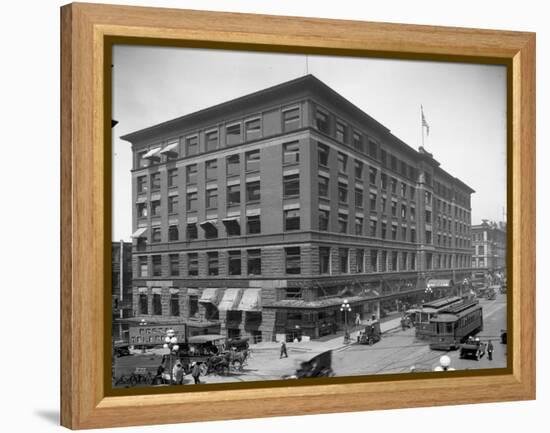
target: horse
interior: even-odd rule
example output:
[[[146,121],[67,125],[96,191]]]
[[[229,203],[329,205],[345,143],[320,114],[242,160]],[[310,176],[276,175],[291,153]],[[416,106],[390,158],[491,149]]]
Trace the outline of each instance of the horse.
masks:
[[[250,349],[246,349],[241,351],[232,350],[228,352],[229,354],[229,363],[234,367],[232,368],[237,369],[236,364],[238,364],[238,371],[242,371],[245,364],[250,354]]]
[[[230,361],[230,352],[221,354],[217,355],[214,355],[209,358],[207,362],[208,372],[214,370],[219,374],[224,373],[226,369],[229,371]]]

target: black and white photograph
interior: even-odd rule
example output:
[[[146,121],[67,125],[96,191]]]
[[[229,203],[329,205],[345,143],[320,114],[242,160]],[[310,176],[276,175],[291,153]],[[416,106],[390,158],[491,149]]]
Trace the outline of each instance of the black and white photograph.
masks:
[[[175,386],[208,384],[415,373],[454,370],[502,369],[507,367],[507,69],[501,65],[131,45],[114,45],[112,59],[112,388]]]

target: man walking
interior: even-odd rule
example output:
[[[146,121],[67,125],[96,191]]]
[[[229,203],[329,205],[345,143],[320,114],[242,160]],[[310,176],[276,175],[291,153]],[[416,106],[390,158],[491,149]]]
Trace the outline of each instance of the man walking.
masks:
[[[492,361],[494,348],[491,340],[490,339],[487,348],[488,360],[491,361]]]
[[[175,383],[179,385],[183,384],[183,380],[185,372],[184,371],[182,364],[178,361],[175,365],[173,369],[173,376]]]
[[[199,378],[200,376],[200,367],[198,363],[197,362],[193,362],[192,370],[191,374],[194,380],[195,385],[196,384],[200,384],[201,382]]]
[[[281,341],[280,354],[280,359],[284,356],[286,358],[288,358],[287,350],[285,340]]]

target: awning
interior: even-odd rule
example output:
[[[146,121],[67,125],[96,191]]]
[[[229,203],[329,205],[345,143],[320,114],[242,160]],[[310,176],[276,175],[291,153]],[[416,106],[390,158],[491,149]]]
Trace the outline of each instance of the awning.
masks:
[[[261,289],[245,289],[240,302],[236,310],[245,311],[261,311]]]
[[[176,155],[178,154],[177,150],[178,142],[174,142],[174,143],[169,144],[160,151],[161,154],[172,154]]]
[[[136,203],[143,203],[147,202],[147,197],[145,196],[139,196],[138,198],[137,196]]]
[[[448,288],[453,286],[453,281],[448,279],[432,279],[427,281],[427,287],[432,288],[440,287],[444,288]]]
[[[217,304],[218,296],[218,288],[207,288],[203,290],[201,297],[198,302]]]
[[[222,300],[218,306],[218,310],[221,311],[236,310],[236,307],[240,298],[241,293],[242,289],[237,289],[233,288],[231,289],[226,289],[223,296]]]
[[[143,154],[143,158],[157,158],[159,157],[158,153],[160,152],[161,148],[159,147],[149,150],[144,156]]]
[[[143,236],[147,230],[147,227],[140,227],[133,233],[131,237],[134,238],[136,238],[145,237]]]
[[[216,226],[217,220],[207,220],[200,223],[201,228],[207,232],[217,231],[217,227]]]

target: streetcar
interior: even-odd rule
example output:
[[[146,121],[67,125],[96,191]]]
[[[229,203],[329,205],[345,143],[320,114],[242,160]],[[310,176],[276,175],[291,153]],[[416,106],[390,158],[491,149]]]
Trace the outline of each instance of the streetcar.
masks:
[[[431,338],[432,334],[430,322],[433,316],[437,314],[441,311],[453,305],[460,303],[463,299],[457,296],[448,297],[442,298],[422,304],[420,308],[416,309],[416,313],[414,319],[413,319],[415,327],[415,336],[419,339],[427,339]]]
[[[430,341],[430,349],[441,350],[455,350],[465,341],[471,336],[476,334],[483,330],[483,312],[482,307],[477,300],[467,300],[453,305],[441,310],[438,314],[431,318],[429,327],[431,332]]]

